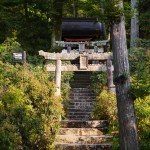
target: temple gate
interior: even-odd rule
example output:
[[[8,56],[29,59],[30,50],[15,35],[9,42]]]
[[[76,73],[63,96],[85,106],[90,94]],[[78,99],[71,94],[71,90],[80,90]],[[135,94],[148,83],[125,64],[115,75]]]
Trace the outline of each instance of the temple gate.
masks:
[[[113,78],[113,74],[112,57],[112,53],[108,52],[103,53],[102,49],[98,48],[98,46],[101,46],[106,45],[106,41],[85,42],[68,42],[60,41],[56,43],[58,44],[58,45],[63,47],[67,47],[68,48],[61,51],[63,52],[59,53],[53,53],[45,52],[42,50],[39,51],[39,55],[43,56],[46,60],[53,60],[56,62],[55,65],[51,64],[46,65],[46,67],[47,71],[51,71],[55,72],[56,94],[57,96],[61,95],[61,90],[60,92],[61,86],[61,72],[64,71],[103,71],[107,72],[107,85],[109,90],[113,90],[114,89]],[[68,61],[77,60],[78,58],[79,62],[78,63],[70,64],[62,64],[62,61]],[[95,49],[86,49],[86,45],[95,47],[93,48]],[[73,46],[78,46],[79,49],[71,50]]]

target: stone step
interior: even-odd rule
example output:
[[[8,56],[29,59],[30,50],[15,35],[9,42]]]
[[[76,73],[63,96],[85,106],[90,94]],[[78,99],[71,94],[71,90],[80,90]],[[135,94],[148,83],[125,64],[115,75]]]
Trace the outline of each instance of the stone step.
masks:
[[[77,105],[75,106],[83,105],[88,106],[93,105],[93,102],[76,102],[70,101],[70,104]]]
[[[84,136],[96,136],[103,135],[103,134],[102,130],[95,128],[60,128],[59,131],[59,133],[57,134],[62,135],[69,135]]]
[[[87,88],[71,88],[71,91],[78,92],[91,92],[91,89]]]
[[[62,128],[84,128],[82,127],[87,128],[104,128],[108,126],[108,121],[106,120],[98,120],[88,121],[84,120],[86,121],[78,120],[62,120],[60,123]]]
[[[86,115],[84,116],[89,115],[93,112],[91,112],[87,111],[89,112],[79,112],[69,111],[68,114],[69,116],[74,115],[79,116],[83,116]]]
[[[72,82],[71,83],[71,87],[75,87],[79,88],[83,87],[81,88],[87,87],[85,88],[89,87],[90,83],[90,81],[91,73],[89,72],[75,72],[73,78]]]
[[[95,94],[91,91],[92,92],[84,91],[70,91],[70,96],[79,95],[80,95],[80,96],[84,94],[88,96],[95,96]]]
[[[90,77],[86,76],[79,76],[77,77],[73,77],[71,81],[71,85],[72,83],[76,83],[76,81],[87,82],[88,80],[88,84],[91,80]]]
[[[92,119],[90,115],[77,115],[79,116],[75,115],[68,115],[67,118],[71,120],[91,120]]]
[[[97,100],[93,99],[70,99],[70,102],[89,102],[93,103]]]
[[[87,92],[89,91],[80,91],[74,90],[76,91],[70,91],[70,95],[77,94],[79,95],[84,94],[88,94],[93,95],[95,94],[91,91]]]
[[[91,98],[95,99],[97,97],[93,94],[85,93],[75,93],[75,92],[72,94],[70,94],[70,99],[73,99],[71,98],[76,99],[74,98],[78,99],[80,99],[75,97],[80,97],[83,98],[81,97],[85,98],[84,97],[88,98],[92,99]]]
[[[95,101],[96,97],[94,96],[86,96],[82,95],[84,96],[70,96],[70,101],[75,100],[91,100]]]
[[[56,142],[66,143],[70,143],[74,144],[72,143],[81,144],[93,144],[100,143],[104,143],[109,141],[109,143],[112,139],[112,136],[103,135],[97,136],[88,136],[90,135],[86,136],[82,136],[68,135],[56,135]]]
[[[96,97],[94,93],[90,92],[92,93],[88,92],[83,91],[85,92],[78,92],[74,91],[76,92],[72,92],[71,91],[70,96],[83,96],[81,95],[88,96],[95,96]]]
[[[88,89],[89,85],[75,85],[70,87],[74,88],[78,88],[79,86],[79,88],[83,88],[87,87]]]
[[[94,106],[79,106],[71,105],[70,104],[69,109],[75,109],[80,110],[81,113],[83,109],[83,113],[84,112],[87,110],[95,109],[94,108]]]
[[[78,74],[80,75],[75,74],[73,78],[74,79],[79,78],[90,79],[91,77],[91,75]]]
[[[76,72],[73,74],[78,75],[91,75],[93,73],[91,72],[82,72],[78,71],[80,72]]]
[[[86,83],[90,85],[91,82],[90,79],[84,79],[84,77],[82,78],[77,78],[70,82],[72,83],[69,84],[73,85],[77,83],[77,84],[80,83],[82,84],[83,82],[83,84]]]
[[[83,73],[76,73],[74,74],[74,78],[77,77],[83,77],[81,76],[88,77],[92,77],[90,76],[92,75],[87,72],[86,74],[82,72]]]
[[[82,78],[84,79],[81,78],[79,79],[75,79],[74,82],[71,83],[71,85],[78,84],[78,83],[81,84],[85,84],[90,85],[91,81],[88,79],[89,80]]]
[[[78,105],[75,103],[76,104],[72,103],[71,103],[69,107],[69,109],[74,108],[72,109],[77,109],[82,110],[80,109],[85,110],[89,109],[87,110],[92,109],[94,108],[93,104],[90,104],[86,105],[83,103],[78,104]]]
[[[85,77],[77,77],[79,78],[74,78],[74,80],[70,82],[73,82],[71,84],[82,82],[80,83],[86,83],[90,84],[90,79],[88,77],[88,79]],[[76,82],[77,81],[79,82]]]
[[[71,82],[74,83],[76,82],[74,81],[79,81],[84,82],[88,81],[88,83],[92,80],[87,76],[77,76],[79,77],[74,77]]]
[[[77,96],[75,97],[70,97],[70,102],[78,101],[81,102],[86,102],[91,101],[92,102],[96,101],[96,98],[95,97],[91,97],[87,96],[89,97],[85,96],[80,97],[82,96]],[[87,100],[89,101],[86,101]]]
[[[78,105],[70,104],[69,107],[69,109],[78,109],[82,110],[80,109],[85,110],[90,109],[94,109],[94,106],[92,105]]]
[[[55,149],[57,150],[57,147],[59,149],[60,148],[62,150],[112,150],[112,144],[108,143],[96,144],[75,144],[61,143],[55,143]]]
[[[73,77],[74,81],[76,79],[81,79],[88,80],[92,77],[89,75],[81,75],[83,74],[77,75],[77,74]]]
[[[80,97],[82,96],[77,96],[75,97],[70,97],[70,102],[74,101],[72,102],[76,101],[80,101],[78,102],[83,101],[85,101],[85,103],[87,99],[88,101],[87,102],[91,100],[92,101],[96,101],[96,98],[95,97],[91,97],[87,96],[89,97],[85,96]]]
[[[94,109],[78,109],[68,108],[68,112],[93,112]]]
[[[78,103],[80,102],[70,102],[69,108],[80,109],[85,109],[83,110],[92,109],[94,108],[93,103],[89,102],[84,102],[86,103],[82,102]]]

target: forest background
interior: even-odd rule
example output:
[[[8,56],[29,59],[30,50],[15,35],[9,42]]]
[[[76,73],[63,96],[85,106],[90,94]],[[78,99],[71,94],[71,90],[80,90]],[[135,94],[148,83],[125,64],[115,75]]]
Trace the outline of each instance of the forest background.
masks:
[[[109,35],[109,28],[113,20],[113,11],[110,11],[112,14],[108,13],[104,7],[111,8],[108,0],[103,4],[101,0],[42,0],[34,1],[36,0],[1,0],[0,3],[0,80],[0,132],[0,148],[3,149],[36,149],[37,147],[51,149],[53,146],[53,142],[59,126],[57,121],[60,115],[64,113],[62,103],[62,99],[68,99],[69,81],[73,74],[63,74],[62,87],[63,93],[62,98],[54,96],[55,87],[53,81],[53,75],[43,70],[43,59],[37,55],[40,49],[50,52],[59,52],[61,48],[54,46],[53,41],[61,39],[61,29],[60,31],[62,17],[95,17],[101,22],[105,22],[107,31],[107,35]],[[129,56],[132,87],[132,92],[135,98],[135,106],[140,146],[142,150],[146,150],[150,149],[150,121],[149,117],[150,111],[150,85],[149,81],[150,75],[150,19],[150,2],[146,0],[139,0],[138,6],[139,18],[139,37],[136,41],[136,48],[130,48],[130,35],[131,31],[130,24],[131,18],[134,12],[131,12],[130,1],[125,0],[124,4],[126,19],[126,28]],[[114,149],[118,149],[117,128],[117,118],[116,113],[112,112],[110,108],[107,108],[108,101],[104,98],[103,108],[98,103],[95,112],[100,111],[102,115],[107,115],[112,125],[109,132],[113,133],[116,138],[114,141]],[[27,53],[27,59],[28,65],[16,64],[12,56],[13,52],[22,52],[24,49]],[[99,91],[98,96],[101,100],[104,93],[104,91]],[[115,104],[110,98],[110,102],[113,108]],[[103,117],[95,115],[97,119]]]

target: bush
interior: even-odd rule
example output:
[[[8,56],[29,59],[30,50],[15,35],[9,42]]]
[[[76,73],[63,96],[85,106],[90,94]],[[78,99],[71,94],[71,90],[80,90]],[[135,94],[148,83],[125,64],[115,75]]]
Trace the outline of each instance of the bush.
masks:
[[[55,88],[54,83],[49,81],[49,74],[45,71],[38,67],[34,68],[30,65],[22,66],[18,65],[14,66],[0,62],[0,111],[1,109],[0,118],[0,149],[53,149],[53,144],[57,130],[59,126],[58,119],[59,121],[60,116],[63,112],[63,108],[61,98],[54,96]]]
[[[0,61],[12,63],[14,62],[13,55],[14,52],[21,52],[23,51],[20,44],[16,41],[16,38],[7,38],[0,46]]]
[[[101,120],[99,119],[104,120],[108,120],[109,124],[108,131],[109,134],[113,135],[113,149],[115,149],[115,150],[119,148],[119,144],[118,129],[117,106],[116,95],[114,93],[110,92],[108,92],[108,90],[106,87],[102,89],[100,94],[96,97],[95,108],[94,113],[93,111],[92,118],[94,119]]]
[[[116,98],[114,93],[108,92],[106,88],[104,88],[101,93],[97,96],[95,104],[95,109],[94,114],[93,114],[95,119],[111,119],[109,120],[113,119],[116,114],[116,108],[117,110],[116,102]]]
[[[94,72],[91,77],[91,85],[90,86],[92,90],[93,90],[96,95],[100,95],[99,94],[102,90],[105,85],[106,87],[107,79],[106,72]]]
[[[64,113],[65,113],[63,117],[64,118],[66,118],[68,113],[68,109],[70,102],[70,91],[71,87],[70,86],[70,82],[73,76],[73,72],[64,72],[62,73],[61,86],[61,97],[63,100]]]
[[[147,95],[149,96],[145,96],[142,100],[141,98],[137,98],[135,102],[135,106],[137,122],[138,131],[140,146],[142,150],[149,150],[150,148],[150,140],[149,142],[150,136],[150,95]]]

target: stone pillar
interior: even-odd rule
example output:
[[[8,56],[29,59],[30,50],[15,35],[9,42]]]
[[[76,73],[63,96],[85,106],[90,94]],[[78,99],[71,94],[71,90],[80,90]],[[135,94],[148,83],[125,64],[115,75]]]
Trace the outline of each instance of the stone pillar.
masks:
[[[55,94],[56,96],[60,96],[61,94],[61,60],[56,60],[56,64],[55,77],[56,90]]]
[[[113,70],[112,61],[108,59],[106,64],[107,66],[107,82],[108,90],[111,91],[115,92],[115,85],[113,83]]]

